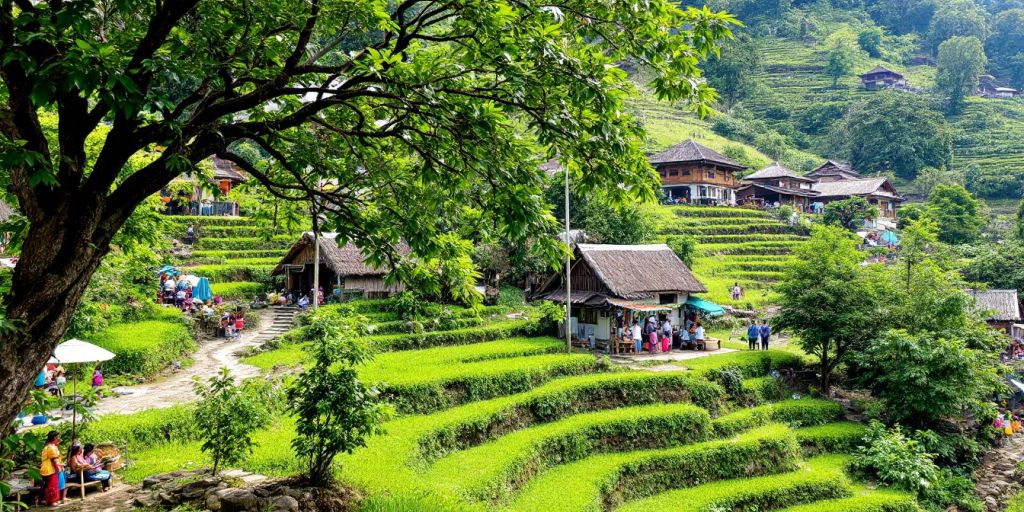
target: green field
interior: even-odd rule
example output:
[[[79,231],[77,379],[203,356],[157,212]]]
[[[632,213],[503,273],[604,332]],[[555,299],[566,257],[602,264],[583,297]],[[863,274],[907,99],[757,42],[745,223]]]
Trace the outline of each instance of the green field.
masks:
[[[792,251],[808,238],[792,227],[777,220],[768,212],[739,208],[714,207],[660,206],[652,208],[656,216],[659,236],[662,240],[678,235],[690,235],[698,241],[697,253],[692,270],[709,291],[704,296],[713,302],[743,308],[763,308],[775,300],[772,284],[780,279],[793,258]],[[731,288],[738,282],[746,294],[738,302],[731,299]]]
[[[361,379],[379,385],[398,407],[398,415],[384,425],[384,433],[367,439],[367,446],[339,459],[338,478],[368,495],[363,511],[466,510],[548,511],[657,510],[776,510],[791,507],[815,507],[807,510],[836,510],[855,502],[858,510],[915,510],[912,498],[896,492],[866,489],[845,472],[845,456],[863,437],[864,426],[841,421],[842,407],[830,401],[813,399],[787,400],[770,371],[801,366],[801,358],[785,351],[736,352],[685,361],[677,372],[652,372],[597,365],[591,353],[563,354],[559,340],[542,336],[490,339],[485,324],[471,329],[477,338],[442,330],[435,347],[397,351],[411,342],[379,343],[363,338],[382,352],[359,369]],[[87,441],[121,436],[134,463],[124,476],[134,482],[149,474],[208,464],[187,421],[187,409],[175,408],[165,413],[103,419],[87,427]],[[293,419],[284,417],[254,437],[259,446],[241,467],[269,475],[289,475],[302,469],[287,447],[293,435]],[[744,377],[744,399],[730,397],[714,378],[726,366]],[[300,342],[257,355],[268,368],[271,361],[303,362]],[[359,305],[362,312],[387,318],[371,305]]]

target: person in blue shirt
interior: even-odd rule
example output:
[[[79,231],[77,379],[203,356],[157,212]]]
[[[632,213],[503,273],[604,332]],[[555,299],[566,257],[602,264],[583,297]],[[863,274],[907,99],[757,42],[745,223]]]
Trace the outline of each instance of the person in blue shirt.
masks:
[[[768,349],[770,334],[771,336],[771,329],[769,324],[767,320],[763,320],[760,329],[761,348],[764,350]]]
[[[747,329],[748,347],[749,350],[756,350],[758,347],[758,342],[760,333],[759,329],[757,325],[756,319],[751,319],[750,324]]]

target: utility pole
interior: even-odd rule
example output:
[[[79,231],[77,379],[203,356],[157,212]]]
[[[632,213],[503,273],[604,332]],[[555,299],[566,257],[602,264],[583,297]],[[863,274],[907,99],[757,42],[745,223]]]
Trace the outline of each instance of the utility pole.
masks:
[[[568,168],[563,167],[564,181],[565,205],[565,242],[570,251],[566,254],[565,267],[566,314],[565,328],[567,352],[571,352],[572,346],[571,342],[572,338],[571,327],[571,273],[570,262],[572,254],[572,246],[570,240],[570,209],[569,172]]]
[[[313,284],[311,292],[311,306],[313,310],[318,309],[318,295],[320,267],[320,250],[319,246],[320,234],[318,214],[315,204],[315,199],[311,201],[312,221],[314,244],[314,257]]]

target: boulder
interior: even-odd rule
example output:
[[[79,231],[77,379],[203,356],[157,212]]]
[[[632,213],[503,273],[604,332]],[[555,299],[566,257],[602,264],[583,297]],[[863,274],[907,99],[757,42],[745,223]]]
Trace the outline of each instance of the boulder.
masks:
[[[220,510],[227,512],[246,512],[256,510],[260,508],[260,499],[251,491],[246,489],[234,488],[228,488],[217,491],[214,495],[220,500]]]
[[[270,512],[299,512],[299,503],[295,498],[285,495],[273,497],[270,506]]]

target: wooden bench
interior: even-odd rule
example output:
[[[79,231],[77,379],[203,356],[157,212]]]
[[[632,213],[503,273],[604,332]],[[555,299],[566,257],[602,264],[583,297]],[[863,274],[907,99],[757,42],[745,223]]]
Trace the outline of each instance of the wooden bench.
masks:
[[[635,342],[631,339],[622,338],[616,337],[613,342],[614,353],[636,353],[636,346]]]
[[[66,482],[66,489],[70,490],[72,486],[78,487],[80,491],[81,500],[85,498],[85,493],[86,487],[97,485],[102,486],[103,482],[98,480],[92,481],[87,481],[84,476],[84,470],[77,471],[77,479],[68,478]]]

